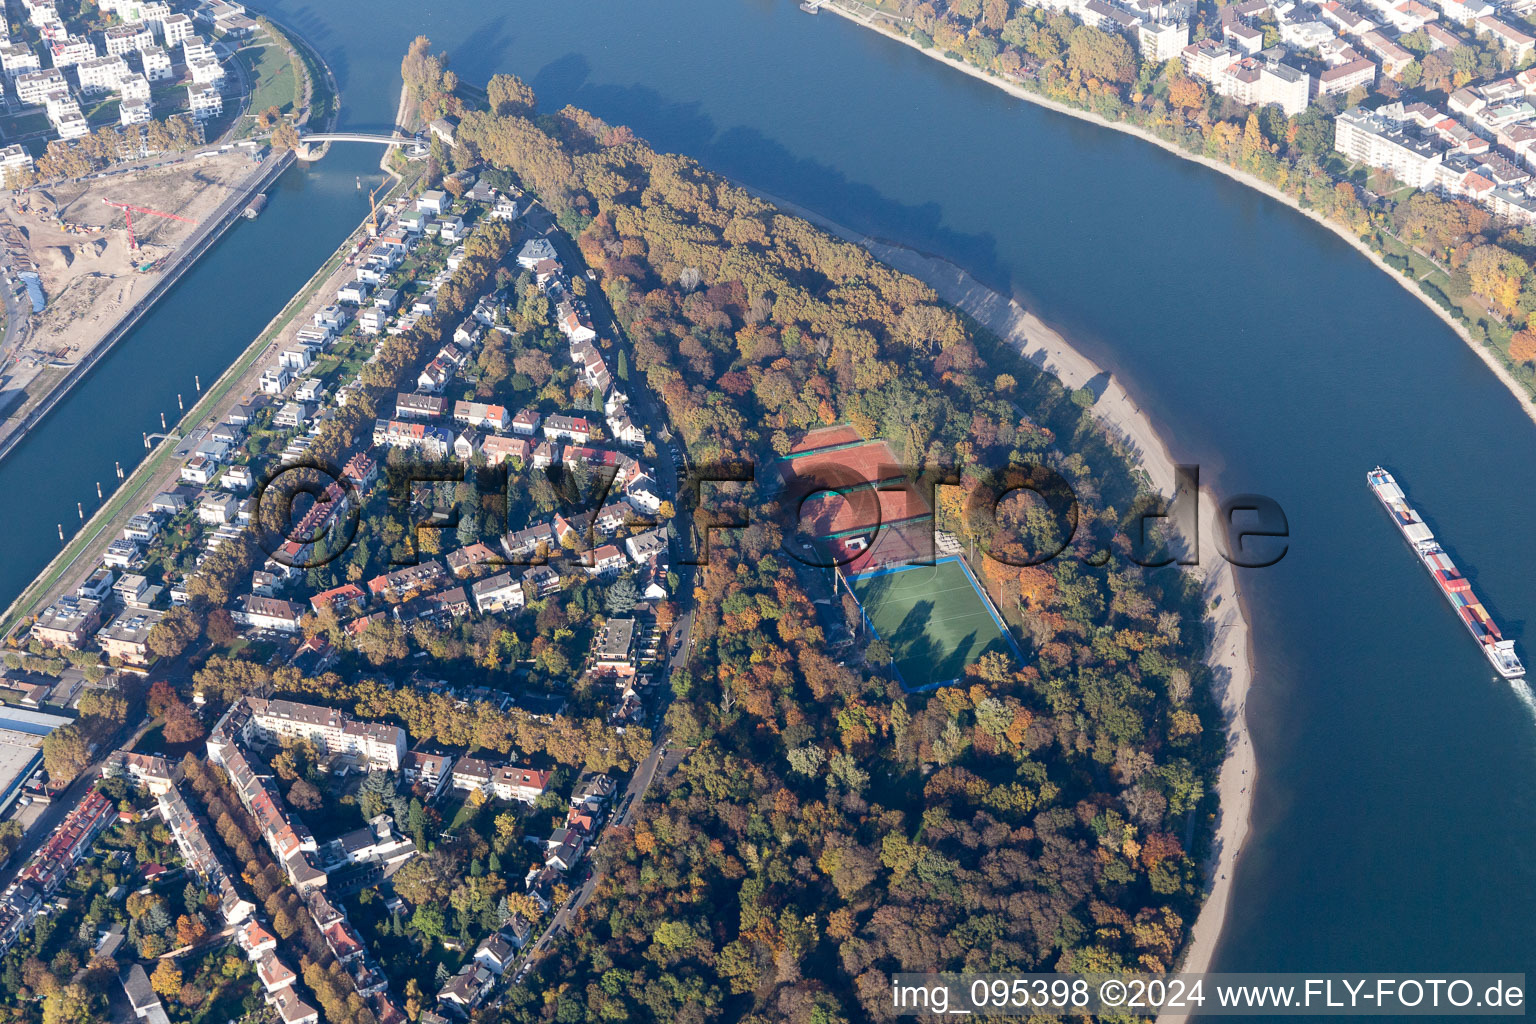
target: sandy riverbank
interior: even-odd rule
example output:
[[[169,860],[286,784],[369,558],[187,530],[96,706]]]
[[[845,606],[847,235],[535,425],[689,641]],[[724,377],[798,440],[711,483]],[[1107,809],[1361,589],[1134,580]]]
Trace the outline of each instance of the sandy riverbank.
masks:
[[[1246,720],[1246,699],[1253,675],[1250,629],[1232,568],[1216,547],[1220,527],[1219,502],[1210,488],[1202,488],[1198,550],[1212,644],[1208,660],[1212,688],[1222,709],[1228,746],[1217,784],[1220,807],[1208,873],[1210,887],[1184,956],[1183,969],[1194,973],[1207,971],[1228,910],[1234,865],[1249,831],[1256,764]],[[956,307],[1074,390],[1104,373],[1096,363],[1073,348],[1060,334],[1014,301],[984,286],[952,263],[865,236],[784,199],[749,188],[765,200],[867,250],[884,263],[927,283],[946,302]],[[1113,433],[1119,436],[1140,462],[1153,486],[1166,496],[1173,496],[1177,463],[1149,419],[1112,376],[1091,411]]]
[[[841,7],[833,0],[827,0],[820,8],[880,33],[884,37],[908,46],[967,75],[985,82],[1017,98],[1074,118],[1130,135],[1235,180],[1285,205],[1322,226],[1346,242],[1433,312],[1471,348],[1518,401],[1527,416],[1536,422],[1536,400],[1488,347],[1474,338],[1465,326],[1421,291],[1413,280],[1395,270],[1362,239],[1313,210],[1304,207],[1293,197],[1255,176],[1199,154],[1193,154],[1137,126],[1107,119],[1096,114],[1055,101],[1002,78],[923,46],[906,36],[887,30],[878,20],[867,18]]]

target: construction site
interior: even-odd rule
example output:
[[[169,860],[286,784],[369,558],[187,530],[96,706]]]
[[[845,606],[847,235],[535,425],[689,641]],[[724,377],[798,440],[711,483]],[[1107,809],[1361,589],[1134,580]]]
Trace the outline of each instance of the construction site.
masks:
[[[25,324],[7,324],[0,350],[0,439],[4,440],[51,390],[110,336],[121,320],[150,294],[168,271],[177,248],[194,236],[202,222],[220,214],[226,203],[242,196],[250,178],[261,169],[249,148],[235,147],[223,152],[206,152],[165,166],[123,171],[23,192],[0,200],[0,240],[9,266],[19,277],[5,285],[14,297],[9,309],[26,317]]]

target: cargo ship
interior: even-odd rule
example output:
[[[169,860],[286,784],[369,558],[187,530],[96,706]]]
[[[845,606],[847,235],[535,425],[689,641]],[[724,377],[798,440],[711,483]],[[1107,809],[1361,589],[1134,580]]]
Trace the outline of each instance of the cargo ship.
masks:
[[[1526,671],[1515,652],[1513,641],[1504,639],[1501,631],[1471,587],[1470,583],[1459,571],[1415,509],[1408,504],[1404,493],[1390,473],[1378,466],[1367,474],[1368,484],[1386,509],[1403,536],[1430,574],[1441,592],[1498,673],[1508,680],[1523,677]]]

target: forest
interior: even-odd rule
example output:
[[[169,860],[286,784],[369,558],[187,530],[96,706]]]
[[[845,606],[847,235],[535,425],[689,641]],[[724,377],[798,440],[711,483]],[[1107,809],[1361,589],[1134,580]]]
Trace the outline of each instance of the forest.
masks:
[[[976,467],[1048,464],[1076,490],[1083,509],[1066,555],[1047,564],[1012,568],[985,558],[983,572],[1026,642],[1026,664],[991,655],[972,666],[962,685],[909,695],[872,659],[837,662],[777,527],[760,515],[744,530],[717,532],[694,593],[697,647],[687,670],[674,673],[665,726],[672,742],[690,749],[678,770],[655,786],[631,829],[612,829],[596,853],[600,889],[539,970],[513,989],[500,1013],[509,1021],[856,1021],[885,1019],[890,974],[906,970],[1167,970],[1175,964],[1202,896],[1198,862],[1209,832],[1207,784],[1220,751],[1220,730],[1200,673],[1206,641],[1192,582],[1177,569],[1147,571],[1129,562],[1122,527],[1139,497],[1128,462],[1098,431],[1085,403],[978,331],[923,285],[675,155],[657,154],[629,131],[574,108],[539,114],[531,89],[510,74],[490,80],[485,111],[464,103],[447,63],[418,38],[401,69],[424,114],[460,117],[452,162],[484,161],[534,193],[574,236],[633,345],[637,372],[660,397],[695,461],[750,456],[764,466],[812,427],[849,422],[917,466],[958,466],[968,482],[987,477]],[[1040,530],[1032,505],[999,514],[1019,539]],[[736,496],[743,505],[772,507],[761,480]],[[983,528],[942,507],[948,529]]]

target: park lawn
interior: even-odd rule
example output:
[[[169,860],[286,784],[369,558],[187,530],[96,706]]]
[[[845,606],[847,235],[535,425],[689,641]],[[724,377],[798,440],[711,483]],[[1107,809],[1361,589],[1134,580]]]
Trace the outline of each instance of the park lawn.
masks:
[[[298,78],[285,48],[274,43],[260,46],[246,47],[238,51],[238,56],[250,72],[254,84],[250,110],[255,114],[275,106],[281,114],[288,115],[295,112],[298,93]]]

